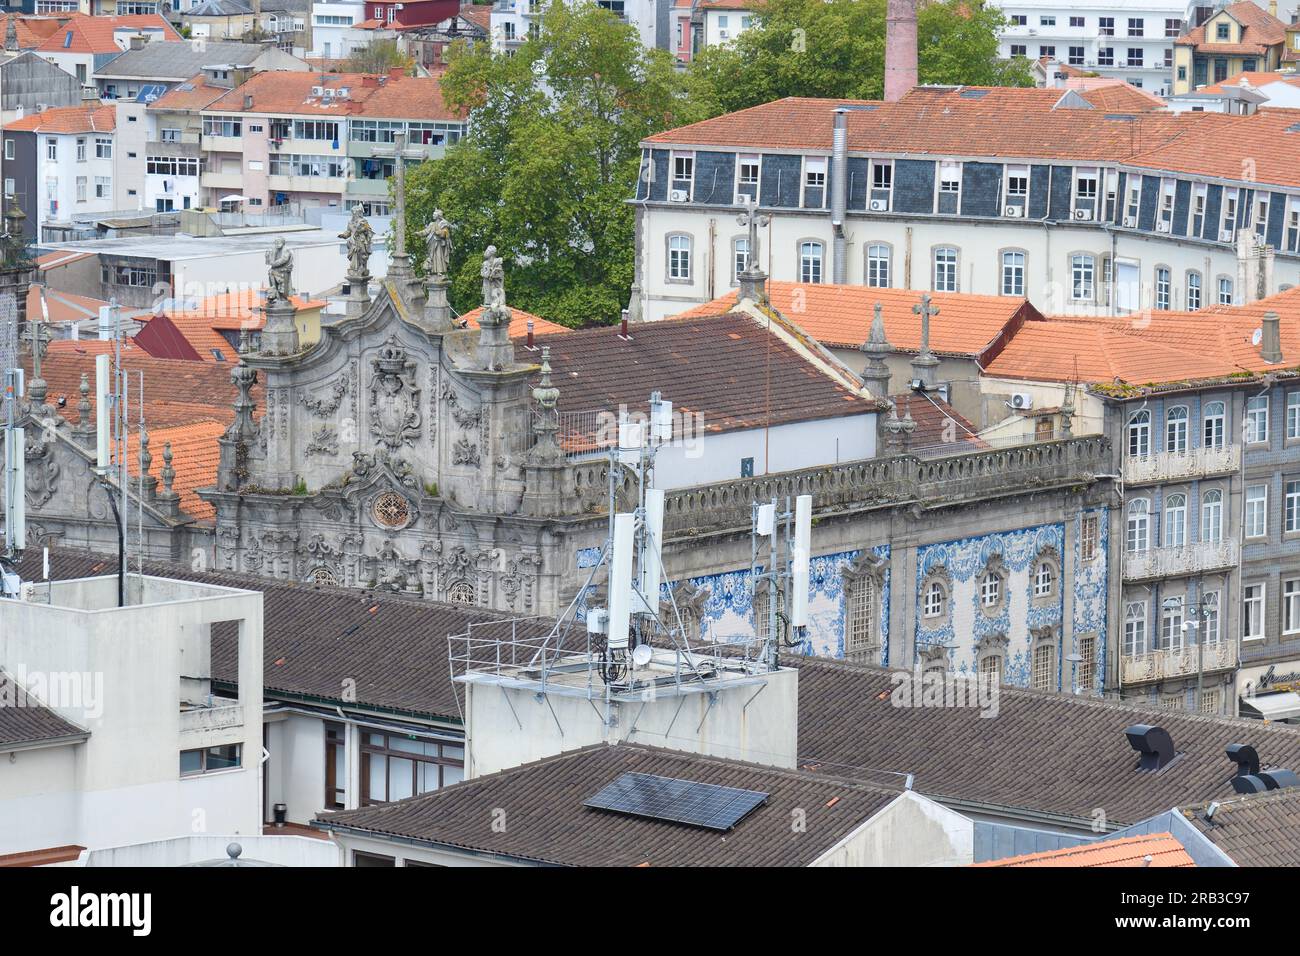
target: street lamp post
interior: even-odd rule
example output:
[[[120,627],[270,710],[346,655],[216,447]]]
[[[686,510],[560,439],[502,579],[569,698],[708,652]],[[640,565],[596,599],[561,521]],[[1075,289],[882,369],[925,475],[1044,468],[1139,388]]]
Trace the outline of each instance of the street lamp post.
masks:
[[[1198,661],[1195,706],[1195,711],[1200,711],[1202,698],[1204,666],[1204,635],[1199,626],[1208,616],[1209,603],[1207,594],[1202,593],[1200,600],[1192,604],[1188,604],[1183,597],[1166,598],[1162,603],[1162,609],[1170,610],[1186,606],[1187,619],[1181,624],[1184,646],[1189,630],[1195,630],[1197,634]]]

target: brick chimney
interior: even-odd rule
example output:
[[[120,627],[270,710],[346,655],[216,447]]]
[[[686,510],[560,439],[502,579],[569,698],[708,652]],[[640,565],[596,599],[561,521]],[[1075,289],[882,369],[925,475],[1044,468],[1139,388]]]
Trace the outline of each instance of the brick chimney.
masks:
[[[888,102],[899,101],[918,81],[917,23],[916,0],[888,0],[887,16],[884,91],[884,99]]]

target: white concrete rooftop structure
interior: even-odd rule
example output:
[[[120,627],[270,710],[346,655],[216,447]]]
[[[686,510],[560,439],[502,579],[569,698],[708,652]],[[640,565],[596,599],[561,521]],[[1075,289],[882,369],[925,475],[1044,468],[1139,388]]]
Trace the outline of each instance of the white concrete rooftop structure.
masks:
[[[0,600],[0,670],[26,691],[20,706],[44,705],[42,710],[88,732],[88,737],[42,742],[36,734],[0,765],[0,855],[73,846],[92,850],[198,834],[253,835],[261,834],[263,595],[259,592],[135,574],[125,575],[125,606],[119,607],[117,575],[24,585],[25,600]],[[238,642],[238,699],[216,697],[211,692],[212,629],[221,622]]]

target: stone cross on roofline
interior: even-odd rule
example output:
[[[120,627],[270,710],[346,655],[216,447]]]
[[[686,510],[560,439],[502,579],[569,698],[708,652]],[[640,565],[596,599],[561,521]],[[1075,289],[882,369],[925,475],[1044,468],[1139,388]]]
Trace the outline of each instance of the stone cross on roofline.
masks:
[[[395,133],[393,149],[375,148],[373,155],[383,158],[394,158],[394,189],[395,207],[391,229],[392,239],[389,274],[398,277],[409,277],[412,272],[406,249],[406,190],[405,159],[422,159],[425,154],[423,150],[408,150],[407,145],[407,135],[403,132]]]
[[[920,390],[929,391],[936,387],[935,370],[939,364],[938,358],[934,356],[930,349],[930,319],[939,314],[939,308],[931,304],[931,297],[927,294],[922,294],[919,304],[913,306],[913,312],[921,316],[921,342],[918,354],[912,361],[914,380],[920,383]]]
[[[741,202],[742,211],[737,217],[737,223],[748,228],[746,267],[738,276],[740,288],[738,295],[740,299],[749,299],[757,302],[765,299],[765,283],[766,275],[759,266],[759,247],[758,230],[769,225],[770,217],[764,214],[759,214],[757,199],[746,195]]]

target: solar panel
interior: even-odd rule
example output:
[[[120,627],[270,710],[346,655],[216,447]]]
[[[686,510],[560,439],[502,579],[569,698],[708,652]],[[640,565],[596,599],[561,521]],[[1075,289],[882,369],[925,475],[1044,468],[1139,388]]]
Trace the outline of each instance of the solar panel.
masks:
[[[730,830],[747,815],[767,800],[768,793],[727,787],[628,771],[585,802],[585,807],[622,813],[633,816],[686,824],[721,831]]]

